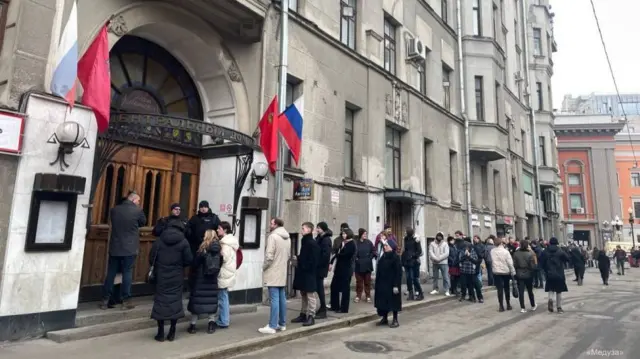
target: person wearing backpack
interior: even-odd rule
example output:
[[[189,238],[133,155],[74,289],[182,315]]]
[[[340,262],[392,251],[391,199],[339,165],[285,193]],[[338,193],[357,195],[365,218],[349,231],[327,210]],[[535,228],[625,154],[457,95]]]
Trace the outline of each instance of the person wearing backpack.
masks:
[[[230,222],[222,221],[217,230],[218,237],[220,238],[222,261],[221,268],[218,277],[218,285],[219,289],[218,300],[218,318],[215,324],[220,328],[227,328],[230,322],[229,313],[230,309],[229,296],[229,290],[235,285],[236,275],[239,264],[237,260],[239,247],[238,239],[233,236]]]
[[[197,252],[192,265],[193,270],[189,276],[191,290],[190,297],[187,309],[192,315],[188,331],[191,335],[196,333],[196,323],[200,314],[208,314],[208,326],[207,333],[212,334],[215,332],[215,317],[218,307],[218,276],[222,265],[221,248],[217,234],[214,230],[207,230],[204,235],[204,239]]]

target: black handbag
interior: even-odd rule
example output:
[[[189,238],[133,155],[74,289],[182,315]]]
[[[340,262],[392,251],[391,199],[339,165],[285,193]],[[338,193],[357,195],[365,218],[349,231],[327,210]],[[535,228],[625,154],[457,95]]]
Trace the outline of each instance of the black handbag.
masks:
[[[517,283],[517,279],[514,277],[513,277],[511,282],[511,286],[512,294],[513,298],[517,298],[519,297],[519,293]]]
[[[147,274],[146,281],[149,284],[156,284],[157,280],[157,278],[155,268],[156,263],[159,251],[160,251],[160,243],[159,243],[151,265]]]

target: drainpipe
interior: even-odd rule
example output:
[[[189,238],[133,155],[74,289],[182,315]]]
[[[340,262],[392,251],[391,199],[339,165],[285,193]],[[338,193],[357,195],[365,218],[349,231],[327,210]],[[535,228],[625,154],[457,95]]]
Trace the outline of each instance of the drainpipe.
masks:
[[[467,223],[467,235],[472,236],[473,231],[472,220],[470,177],[470,144],[469,121],[466,110],[465,78],[464,73],[463,47],[462,42],[462,25],[461,8],[462,10],[461,0],[456,0],[457,26],[458,58],[458,66],[461,115],[464,121],[464,138],[465,146],[464,150],[465,174],[464,184],[466,199]]]
[[[537,152],[539,147],[537,133],[534,107],[530,77],[531,77],[529,63],[529,47],[528,43],[529,39],[528,32],[528,10],[525,6],[525,0],[519,2],[520,6],[520,11],[522,15],[522,23],[523,49],[525,61],[525,83],[528,90],[528,99],[531,134],[533,147],[534,175],[535,189],[534,189],[536,204],[538,215],[538,223],[539,229],[537,234],[543,238],[547,238],[544,232],[544,228],[542,215],[544,210],[541,201],[539,175],[539,161]]]

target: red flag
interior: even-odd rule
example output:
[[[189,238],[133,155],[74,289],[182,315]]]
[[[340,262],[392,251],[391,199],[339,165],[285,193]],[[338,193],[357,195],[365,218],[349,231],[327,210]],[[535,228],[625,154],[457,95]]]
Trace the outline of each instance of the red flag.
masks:
[[[275,173],[278,154],[278,125],[277,121],[279,120],[278,111],[278,98],[275,96],[264,113],[259,123],[260,135],[259,144],[264,154],[269,166],[270,172]]]
[[[99,133],[106,131],[109,123],[111,86],[109,60],[109,48],[107,30],[107,25],[104,25],[92,43],[78,63],[78,77],[84,91],[82,99],[82,103],[93,110],[96,118]]]

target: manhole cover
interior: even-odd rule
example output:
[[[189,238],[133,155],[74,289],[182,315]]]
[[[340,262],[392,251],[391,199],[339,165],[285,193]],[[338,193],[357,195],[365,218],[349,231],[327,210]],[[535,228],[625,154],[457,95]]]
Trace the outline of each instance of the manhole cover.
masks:
[[[345,346],[351,351],[359,353],[363,353],[374,354],[392,352],[393,348],[386,344],[381,342],[371,341],[348,341],[350,342],[345,342]]]
[[[598,319],[609,320],[614,319],[614,317],[608,316],[599,315],[593,314],[584,314],[583,317],[593,319]]]

